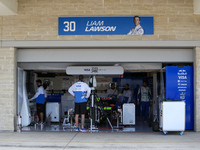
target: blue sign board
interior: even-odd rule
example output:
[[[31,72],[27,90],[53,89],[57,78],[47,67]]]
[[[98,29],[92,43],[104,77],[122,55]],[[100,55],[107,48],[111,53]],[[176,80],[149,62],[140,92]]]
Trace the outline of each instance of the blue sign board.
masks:
[[[154,33],[153,17],[147,16],[143,17],[143,16],[140,17],[140,21],[138,25],[138,23],[134,24],[134,16],[124,16],[122,17],[59,17],[58,20],[58,34],[61,35],[125,35],[130,34],[132,35],[136,34],[153,35]],[[137,27],[135,27],[136,25],[137,24]]]
[[[186,126],[185,126],[187,130],[191,130],[194,129],[194,102],[193,89],[193,66],[178,67],[176,66],[167,66],[166,69],[166,99],[176,100],[177,99],[185,101],[186,105]]]

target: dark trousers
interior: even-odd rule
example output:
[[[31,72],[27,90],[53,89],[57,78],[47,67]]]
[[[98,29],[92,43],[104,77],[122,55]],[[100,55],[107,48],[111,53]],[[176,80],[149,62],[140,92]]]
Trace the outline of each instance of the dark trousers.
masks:
[[[145,116],[145,121],[147,121],[149,112],[149,102],[141,102],[142,110],[142,115]]]

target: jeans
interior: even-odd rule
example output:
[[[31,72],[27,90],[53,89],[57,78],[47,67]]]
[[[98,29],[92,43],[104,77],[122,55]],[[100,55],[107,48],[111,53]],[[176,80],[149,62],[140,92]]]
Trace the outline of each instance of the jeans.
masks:
[[[149,102],[141,102],[142,108],[142,115],[145,116],[145,121],[147,121],[149,113]]]

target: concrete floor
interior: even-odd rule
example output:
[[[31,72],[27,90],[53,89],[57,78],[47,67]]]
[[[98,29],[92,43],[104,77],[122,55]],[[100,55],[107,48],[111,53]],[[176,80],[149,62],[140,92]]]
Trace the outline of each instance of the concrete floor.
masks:
[[[146,131],[152,131],[152,127],[148,127],[148,123],[144,123],[144,120],[141,120],[140,116],[136,116],[136,123],[135,125],[131,125],[125,126],[120,125],[120,128],[116,128],[117,125],[116,122],[113,122],[112,125],[114,129],[112,130],[108,122],[107,121],[103,123],[99,124],[98,125],[98,132],[129,132]],[[23,126],[22,131],[75,131],[75,123],[74,126],[63,125],[62,123],[57,123],[53,122],[55,123],[51,123],[51,125],[49,125],[45,124],[45,125],[41,127],[40,125],[36,125],[24,127]],[[85,126],[87,129],[90,128],[90,123],[85,124]]]
[[[53,132],[23,132],[19,133],[15,132],[0,132],[0,150],[9,150],[13,149],[18,150],[25,150],[29,149],[38,150],[59,150],[72,149],[76,150],[81,149],[81,150],[90,149],[99,149],[104,150],[111,149],[115,150],[130,149],[145,149],[143,150],[152,149],[156,149],[160,150],[169,149],[174,149],[178,150],[187,149],[200,149],[200,132],[184,132],[184,136],[179,136],[179,132],[169,132],[166,136],[159,132],[143,132],[121,133],[93,133],[71,132]]]

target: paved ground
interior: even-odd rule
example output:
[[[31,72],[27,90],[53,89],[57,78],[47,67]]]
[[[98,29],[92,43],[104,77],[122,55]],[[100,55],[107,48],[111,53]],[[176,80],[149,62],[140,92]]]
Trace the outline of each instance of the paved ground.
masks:
[[[132,149],[130,150],[137,149],[141,149],[145,150],[150,149],[155,149],[159,150],[170,149],[182,150],[191,149],[200,149],[200,132],[185,132],[183,136],[180,136],[178,132],[172,132],[165,136],[160,132],[146,132],[124,133],[92,133],[70,132],[23,132],[19,133],[15,132],[0,132],[0,150],[9,150],[13,149],[18,150],[24,150],[28,149],[37,150],[66,150],[71,149],[78,150],[91,149],[112,150]]]

